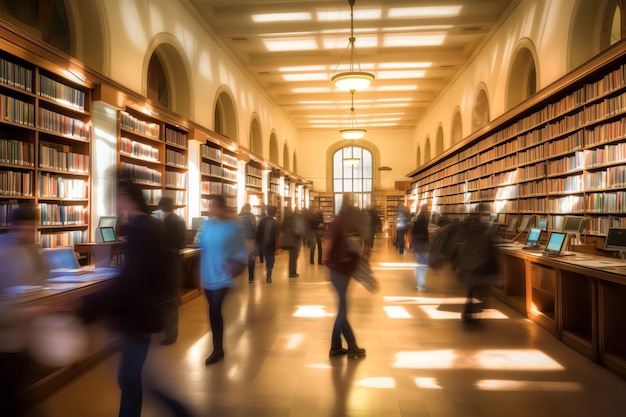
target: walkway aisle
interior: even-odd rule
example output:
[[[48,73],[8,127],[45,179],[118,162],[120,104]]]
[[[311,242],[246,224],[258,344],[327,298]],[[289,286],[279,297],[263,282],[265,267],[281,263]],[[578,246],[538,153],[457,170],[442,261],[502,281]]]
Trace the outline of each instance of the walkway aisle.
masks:
[[[200,417],[555,417],[626,417],[626,382],[580,355],[537,326],[494,300],[484,314],[490,317],[480,324],[463,324],[460,319],[461,291],[454,279],[429,271],[427,293],[417,293],[411,269],[401,263],[411,262],[412,254],[400,255],[386,240],[377,240],[372,262],[381,284],[381,291],[372,295],[353,280],[349,292],[349,316],[360,345],[367,349],[367,356],[359,360],[327,357],[336,303],[324,266],[308,264],[308,252],[301,253],[297,278],[287,278],[287,253],[279,254],[272,284],[266,284],[262,275],[263,265],[257,263],[257,281],[250,286],[242,273],[240,284],[227,296],[226,309],[225,360],[206,368],[203,361],[211,351],[205,300],[200,297],[181,307],[181,336],[175,345],[163,347],[155,343],[147,369],[181,396]],[[113,356],[63,388],[40,404],[39,417],[116,417],[119,397],[115,376],[117,357]],[[143,417],[167,416],[158,405],[146,398]]]

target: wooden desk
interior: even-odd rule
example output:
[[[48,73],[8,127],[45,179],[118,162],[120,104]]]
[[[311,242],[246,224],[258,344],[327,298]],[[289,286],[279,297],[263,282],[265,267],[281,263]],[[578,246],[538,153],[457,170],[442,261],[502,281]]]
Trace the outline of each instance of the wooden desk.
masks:
[[[182,269],[180,277],[180,303],[182,304],[189,301],[202,294],[202,287],[200,281],[200,248],[186,248],[181,250],[182,264]]]
[[[78,243],[73,246],[76,253],[87,255],[88,259],[87,264],[94,264],[98,267],[121,266],[118,257],[123,256],[123,252],[125,247],[125,242],[121,241],[117,241],[115,242],[104,242],[82,243]]]
[[[501,261],[504,278],[503,283],[492,289],[492,294],[526,316],[531,320],[550,332],[566,344],[594,361],[599,362],[626,379],[626,315],[623,310],[626,305],[626,263],[616,259],[584,253],[575,253],[571,256],[554,257],[542,257],[541,252],[521,250],[522,244],[515,247],[501,247]]]

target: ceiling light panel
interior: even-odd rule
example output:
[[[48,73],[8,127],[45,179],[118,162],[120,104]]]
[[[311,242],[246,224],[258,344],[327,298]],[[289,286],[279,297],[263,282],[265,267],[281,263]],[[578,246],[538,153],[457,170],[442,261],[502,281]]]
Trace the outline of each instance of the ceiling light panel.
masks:
[[[383,47],[405,47],[428,46],[437,46],[442,45],[446,37],[446,33],[435,33],[431,34],[411,35],[384,35],[383,40]]]
[[[381,80],[386,79],[396,79],[419,78],[423,78],[427,72],[424,70],[418,70],[416,71],[379,71],[377,74],[377,78]]]
[[[318,48],[317,42],[313,39],[295,39],[286,38],[282,39],[264,39],[263,41],[267,50],[271,52],[286,51],[293,51],[314,50]]]
[[[403,69],[424,68],[429,68],[432,66],[432,62],[393,62],[391,63],[381,63],[376,66],[380,69]]]
[[[449,6],[441,6],[409,7],[389,8],[387,17],[392,18],[400,18],[404,19],[409,18],[419,18],[442,17],[449,17],[458,16],[462,8],[462,5],[451,5]]]
[[[377,35],[359,35],[359,37],[355,39],[355,47],[362,48],[373,48],[378,46],[379,41]],[[333,49],[346,49],[346,37],[326,37],[322,40],[323,48],[328,50]]]
[[[251,16],[253,22],[258,23],[290,22],[293,21],[308,21],[312,19],[312,15],[307,12],[302,12],[298,13],[279,13],[257,14]]]
[[[328,73],[299,73],[297,74],[284,74],[283,76],[284,80],[289,82],[308,81],[328,81]]]

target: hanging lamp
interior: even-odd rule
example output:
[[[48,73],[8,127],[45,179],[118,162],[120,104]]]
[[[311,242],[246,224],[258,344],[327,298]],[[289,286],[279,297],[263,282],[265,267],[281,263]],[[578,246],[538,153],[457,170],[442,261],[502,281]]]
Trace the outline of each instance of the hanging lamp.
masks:
[[[354,91],[351,91],[351,105],[349,119],[348,124],[348,128],[340,130],[341,137],[348,140],[355,140],[362,139],[367,132],[367,130],[358,127],[355,113],[354,102]]]
[[[341,90],[350,91],[359,91],[368,87],[374,79],[374,75],[367,72],[361,71],[360,65],[356,61],[357,69],[355,72],[356,51],[355,47],[354,26],[354,22],[353,7],[356,0],[347,0],[350,6],[351,14],[350,20],[351,24],[351,29],[349,43],[340,60],[331,79],[335,86]],[[349,70],[345,72],[337,73],[337,71],[343,60],[343,59],[349,49]]]

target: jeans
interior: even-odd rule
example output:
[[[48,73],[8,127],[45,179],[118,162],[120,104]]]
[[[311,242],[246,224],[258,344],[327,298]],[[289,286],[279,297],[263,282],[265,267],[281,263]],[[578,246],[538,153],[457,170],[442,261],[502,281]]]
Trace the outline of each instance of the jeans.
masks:
[[[209,319],[211,328],[213,335],[213,352],[223,352],[223,339],[224,325],[222,313],[222,307],[223,301],[229,289],[228,287],[215,290],[204,289],[209,308]]]
[[[311,237],[310,244],[310,263],[313,265],[314,261],[315,250],[317,246],[318,254],[318,258],[317,263],[320,264],[322,263],[322,241],[323,233],[315,231]]]
[[[398,228],[397,231],[397,245],[400,254],[404,254],[405,242],[405,236],[407,229],[405,228]]]
[[[289,268],[288,268],[290,277],[291,276],[297,274],[297,261],[300,249],[300,245],[299,243],[294,246],[289,248]]]
[[[118,369],[118,383],[121,390],[119,417],[140,417],[142,405],[142,372],[150,344],[150,336],[137,335],[135,336],[127,336],[123,339],[120,351],[120,361]]]
[[[415,263],[418,264],[414,269],[414,273],[417,286],[418,289],[425,289],[425,283],[426,275],[428,267],[429,252],[415,252],[414,255]]]
[[[341,348],[342,344],[341,335],[343,334],[344,337],[348,346],[348,350],[356,350],[358,347],[353,331],[347,319],[347,289],[350,281],[350,277],[331,270],[330,273],[330,280],[337,293],[338,301],[338,310],[332,333],[331,342],[331,349]]]

